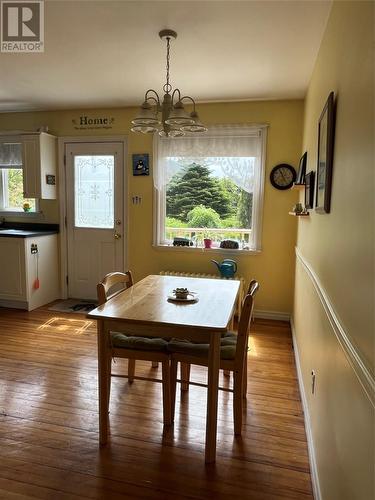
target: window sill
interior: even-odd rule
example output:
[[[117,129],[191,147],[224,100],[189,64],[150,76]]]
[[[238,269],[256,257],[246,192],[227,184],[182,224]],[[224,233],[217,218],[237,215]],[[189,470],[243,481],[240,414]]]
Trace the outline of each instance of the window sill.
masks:
[[[155,245],[154,243],[153,248],[158,251],[176,252],[191,253],[206,253],[219,254],[239,255],[237,254],[246,255],[259,255],[261,252],[261,250],[251,250],[235,249],[213,248],[191,247],[184,246],[162,245]]]

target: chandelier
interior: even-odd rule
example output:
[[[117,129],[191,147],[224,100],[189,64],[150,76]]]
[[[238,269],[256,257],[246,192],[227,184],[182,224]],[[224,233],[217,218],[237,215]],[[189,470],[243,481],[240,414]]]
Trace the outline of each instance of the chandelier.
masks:
[[[152,89],[146,90],[144,101],[140,108],[138,115],[132,121],[132,126],[131,131],[147,134],[158,132],[161,137],[178,137],[183,136],[187,132],[202,133],[208,130],[200,121],[195,108],[195,102],[193,98],[189,96],[181,96],[181,91],[177,88],[173,90],[170,80],[170,40],[177,38],[177,33],[172,30],[166,29],[159,32],[159,36],[162,40],[166,40],[166,82],[163,87],[164,94],[162,102],[156,91]],[[185,111],[183,102],[190,101],[193,105],[193,110],[190,114]]]

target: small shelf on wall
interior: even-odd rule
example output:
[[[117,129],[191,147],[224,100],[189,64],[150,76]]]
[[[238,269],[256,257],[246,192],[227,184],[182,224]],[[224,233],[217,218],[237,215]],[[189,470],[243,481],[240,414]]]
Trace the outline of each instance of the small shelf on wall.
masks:
[[[305,188],[305,184],[303,183],[294,183],[291,188],[292,189],[297,190],[301,191],[299,190],[304,190]]]
[[[290,215],[298,217],[307,217],[311,214],[308,212],[301,213],[289,212],[289,216]]]

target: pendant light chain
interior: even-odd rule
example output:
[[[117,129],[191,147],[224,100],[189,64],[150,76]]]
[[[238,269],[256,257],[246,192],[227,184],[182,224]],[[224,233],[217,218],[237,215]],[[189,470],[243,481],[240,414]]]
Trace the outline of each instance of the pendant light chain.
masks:
[[[164,91],[169,94],[172,88],[169,82],[170,78],[170,39],[171,38],[167,37],[167,46],[166,65],[166,83],[163,88],[164,88]]]

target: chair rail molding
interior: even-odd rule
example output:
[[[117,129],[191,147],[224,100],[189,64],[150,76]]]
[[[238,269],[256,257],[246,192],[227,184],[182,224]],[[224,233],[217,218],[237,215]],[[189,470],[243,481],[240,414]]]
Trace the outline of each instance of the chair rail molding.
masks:
[[[328,295],[311,265],[303,256],[298,247],[295,247],[297,261],[302,267],[312,282],[325,311],[334,333],[357,377],[371,404],[375,409],[375,378],[366,360],[350,336],[345,330],[338,317],[330,300]]]

